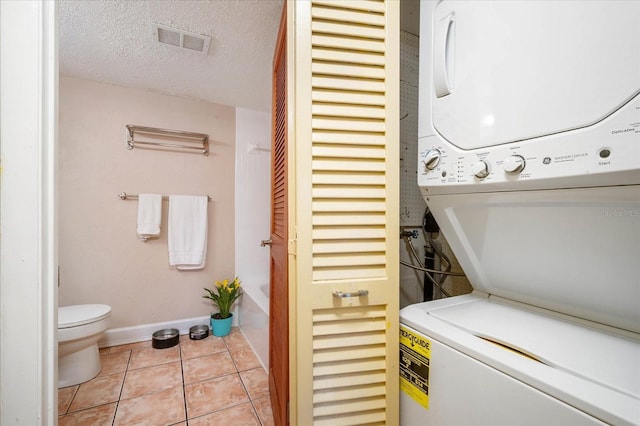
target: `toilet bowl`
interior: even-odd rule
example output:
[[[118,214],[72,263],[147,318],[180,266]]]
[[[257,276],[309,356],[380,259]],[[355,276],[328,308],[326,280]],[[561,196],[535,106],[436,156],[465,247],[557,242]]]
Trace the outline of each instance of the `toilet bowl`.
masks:
[[[100,304],[86,304],[61,307],[58,308],[58,388],[75,385],[90,380],[99,374],[101,366],[97,342],[108,328],[111,311],[111,306]]]

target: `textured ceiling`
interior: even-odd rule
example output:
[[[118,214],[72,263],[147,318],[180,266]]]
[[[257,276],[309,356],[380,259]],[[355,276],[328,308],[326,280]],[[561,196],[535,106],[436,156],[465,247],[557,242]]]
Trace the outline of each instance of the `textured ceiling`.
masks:
[[[271,63],[284,0],[201,0],[197,1],[141,0],[60,0],[59,5],[59,53],[60,71],[63,75],[202,100],[210,102],[265,111],[271,109]],[[213,37],[207,55],[155,42],[153,23]],[[419,23],[419,0],[401,0],[401,28],[417,35]]]
[[[59,12],[59,53],[60,71],[63,75],[197,99],[233,106],[269,111],[271,100],[271,63],[284,0],[142,1],[93,1],[63,0],[58,2]],[[195,33],[212,36],[211,44],[207,55],[157,43],[154,36],[153,22]]]

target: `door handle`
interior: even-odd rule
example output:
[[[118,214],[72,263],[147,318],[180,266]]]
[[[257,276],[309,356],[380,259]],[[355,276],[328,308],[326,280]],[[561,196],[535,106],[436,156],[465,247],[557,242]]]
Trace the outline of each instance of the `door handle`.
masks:
[[[362,289],[355,292],[345,292],[339,291],[337,290],[333,292],[333,296],[337,298],[345,298],[358,297],[367,296],[369,293],[369,291],[365,289]]]
[[[434,34],[433,73],[433,80],[436,97],[440,98],[451,93],[454,85],[454,60],[455,38],[455,15],[452,13],[436,23]]]
[[[269,240],[262,240],[260,245],[261,247],[270,246],[272,245],[272,239],[267,239]]]

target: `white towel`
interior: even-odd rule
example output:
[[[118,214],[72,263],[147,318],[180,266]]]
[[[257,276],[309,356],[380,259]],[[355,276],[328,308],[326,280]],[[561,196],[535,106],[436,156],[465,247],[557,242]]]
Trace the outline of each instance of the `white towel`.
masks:
[[[162,196],[158,194],[140,194],[138,198],[137,232],[139,237],[143,242],[152,237],[159,237],[161,228]]]
[[[207,208],[208,198],[204,196],[178,196],[169,196],[168,237],[169,265],[175,265],[179,270],[198,269],[203,269],[205,265],[207,248]]]

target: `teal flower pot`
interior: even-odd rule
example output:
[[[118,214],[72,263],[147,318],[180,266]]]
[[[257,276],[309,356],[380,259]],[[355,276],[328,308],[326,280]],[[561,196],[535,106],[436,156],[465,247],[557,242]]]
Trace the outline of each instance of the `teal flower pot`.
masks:
[[[212,334],[215,336],[222,337],[227,335],[230,333],[232,324],[233,314],[229,314],[231,315],[227,318],[223,319],[215,319],[212,315],[211,320],[211,324]]]

